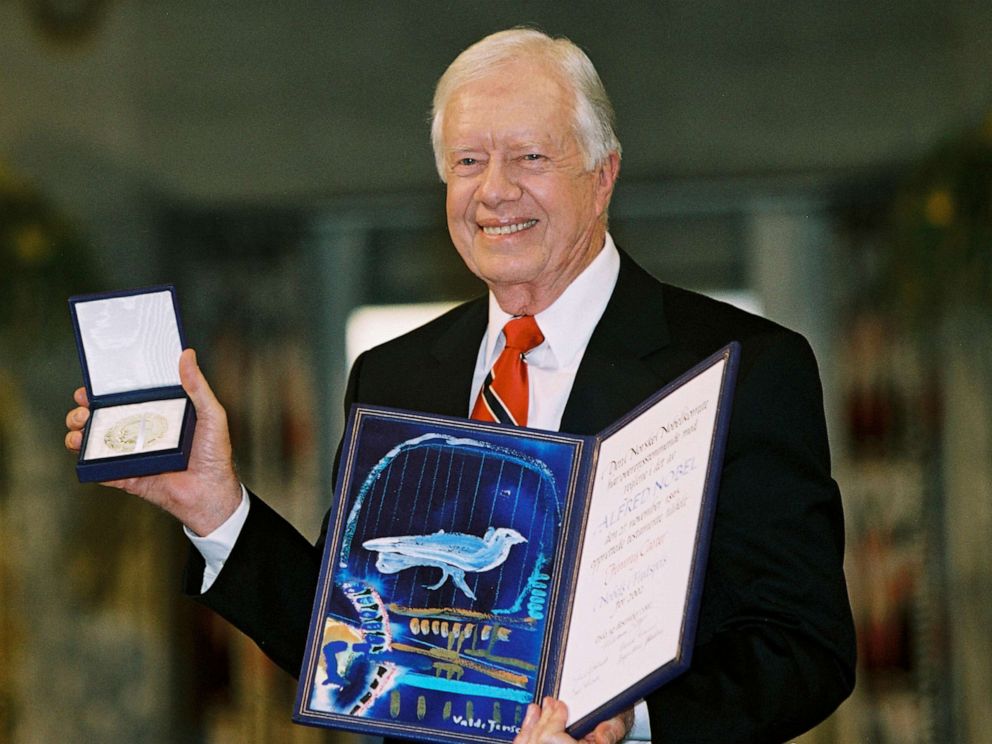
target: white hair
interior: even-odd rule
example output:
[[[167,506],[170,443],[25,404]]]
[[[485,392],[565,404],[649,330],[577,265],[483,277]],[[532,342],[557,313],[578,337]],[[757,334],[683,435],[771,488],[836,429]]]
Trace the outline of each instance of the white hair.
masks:
[[[584,154],[586,170],[592,170],[612,152],[621,153],[621,146],[615,132],[615,113],[602,82],[591,61],[581,49],[565,37],[553,38],[533,28],[514,28],[489,35],[466,49],[451,63],[437,83],[432,105],[431,138],[437,169],[442,181],[446,181],[443,136],[443,115],[450,97],[461,86],[491,74],[494,68],[527,58],[539,60],[552,66],[575,93],[574,112],[574,131]]]

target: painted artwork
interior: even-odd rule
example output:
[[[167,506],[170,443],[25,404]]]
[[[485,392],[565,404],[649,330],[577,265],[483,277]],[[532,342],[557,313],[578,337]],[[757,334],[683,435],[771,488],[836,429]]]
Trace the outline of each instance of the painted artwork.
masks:
[[[305,707],[310,715],[361,717],[406,731],[420,727],[449,734],[453,740],[512,740],[537,689],[555,571],[560,571],[563,526],[584,443],[580,438],[535,432],[529,435],[452,420],[448,426],[432,418],[427,428],[415,415],[373,410],[360,411],[353,422],[342,475],[339,507],[328,526],[320,628],[314,626]]]

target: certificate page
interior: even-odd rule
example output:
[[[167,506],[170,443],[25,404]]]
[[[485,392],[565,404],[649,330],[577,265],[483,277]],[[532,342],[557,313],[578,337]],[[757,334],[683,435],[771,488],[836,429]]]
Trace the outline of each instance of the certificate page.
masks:
[[[570,724],[591,713],[678,656],[689,594],[697,540],[726,359],[722,359],[653,405],[607,439],[601,445],[584,536],[558,696],[569,706]]]

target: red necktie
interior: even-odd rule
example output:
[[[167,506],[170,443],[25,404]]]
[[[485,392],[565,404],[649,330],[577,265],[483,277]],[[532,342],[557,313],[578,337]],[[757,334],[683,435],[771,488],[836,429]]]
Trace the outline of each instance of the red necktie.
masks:
[[[533,316],[520,316],[507,322],[503,329],[506,345],[487,376],[481,389],[471,417],[483,421],[494,421],[521,426],[526,426],[527,420],[529,395],[527,366],[524,360],[525,353],[541,344],[544,338]]]

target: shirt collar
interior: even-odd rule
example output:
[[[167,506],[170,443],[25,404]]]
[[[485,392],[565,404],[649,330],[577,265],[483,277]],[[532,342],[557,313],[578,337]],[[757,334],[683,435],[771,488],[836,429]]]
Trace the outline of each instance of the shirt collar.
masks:
[[[527,354],[528,363],[537,367],[554,369],[576,365],[610,299],[619,273],[620,257],[611,235],[607,232],[603,248],[593,260],[552,305],[535,317],[545,338],[544,343]],[[492,365],[504,346],[502,328],[513,316],[502,310],[491,291],[489,297],[489,317],[484,348],[487,367]]]

